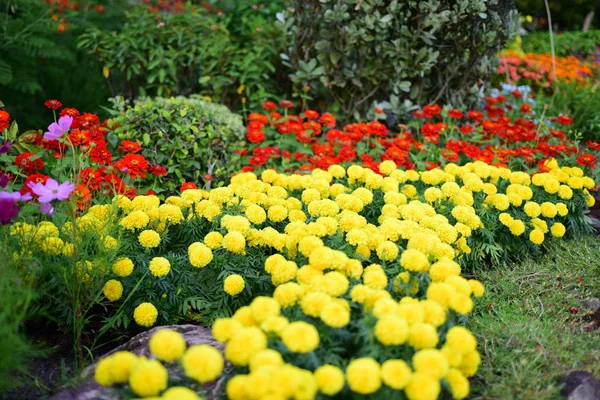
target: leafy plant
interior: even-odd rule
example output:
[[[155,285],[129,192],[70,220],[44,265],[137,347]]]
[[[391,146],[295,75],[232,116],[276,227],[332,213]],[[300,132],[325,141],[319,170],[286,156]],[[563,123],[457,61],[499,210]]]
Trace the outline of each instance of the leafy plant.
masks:
[[[144,98],[135,102],[133,106],[127,106],[122,98],[114,100],[115,107],[112,112],[115,117],[108,123],[113,131],[111,141],[118,138],[142,142],[144,149],[142,153],[151,164],[164,166],[169,174],[174,174],[176,179],[165,177],[162,186],[154,189],[158,194],[164,191],[172,191],[186,181],[196,182],[205,181],[209,187],[211,179],[226,180],[229,174],[237,170],[239,166],[237,154],[233,153],[233,145],[241,140],[245,134],[242,117],[229,111],[225,106],[203,101],[199,96],[188,98],[183,97],[171,98]]]
[[[441,100],[455,103],[468,100],[469,95],[477,91],[477,82],[492,72],[496,52],[503,47],[511,32],[512,2],[484,1],[396,1],[387,2],[379,0],[349,1],[294,1],[294,11],[280,14],[278,26],[292,39],[286,58],[294,73],[292,78],[299,93],[308,85],[326,95],[330,95],[339,105],[343,115],[349,118],[368,109],[374,100],[387,100],[393,95],[422,104]]]
[[[598,51],[596,46],[600,46],[600,30],[590,30],[586,32],[572,31],[574,32],[563,32],[554,35],[555,49],[556,55],[563,57],[570,55],[574,55],[584,57],[594,54]],[[522,37],[522,47],[525,52],[534,53],[550,53],[551,51],[549,32],[532,32]]]

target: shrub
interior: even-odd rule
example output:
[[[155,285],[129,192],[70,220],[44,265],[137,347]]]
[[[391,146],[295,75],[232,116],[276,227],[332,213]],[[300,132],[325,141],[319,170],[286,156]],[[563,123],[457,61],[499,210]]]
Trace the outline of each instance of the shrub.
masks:
[[[108,124],[113,131],[112,138],[127,139],[142,143],[144,148],[142,153],[152,164],[165,166],[167,173],[177,177],[164,177],[163,186],[153,189],[158,193],[166,190],[171,191],[185,181],[200,182],[209,182],[213,179],[226,180],[229,174],[237,170],[237,155],[232,152],[244,135],[244,129],[242,117],[229,111],[225,106],[203,101],[198,97],[178,97],[169,99],[163,98],[146,98],[136,101],[134,105],[126,107],[122,100],[115,100],[114,118]]]
[[[585,58],[591,54],[596,54],[597,50],[597,46],[600,46],[600,30],[590,30],[586,32],[573,31],[575,32],[565,32],[554,34],[555,50],[557,56],[564,57],[573,55]],[[550,53],[551,51],[549,32],[532,32],[522,37],[522,47],[525,52],[532,53]]]
[[[350,1],[312,1],[294,1],[294,12],[281,17],[280,25],[293,39],[286,57],[294,73],[292,77],[300,92],[306,84],[323,89],[339,104],[343,115],[348,118],[369,108],[371,101],[389,99],[392,94],[422,104],[440,100],[455,103],[468,100],[468,95],[476,90],[476,83],[494,71],[494,58],[497,51],[502,48],[511,34],[512,2],[460,0],[454,1],[385,2],[380,0]]]
[[[133,8],[127,15],[126,23],[117,33],[93,28],[80,37],[78,47],[87,50],[99,59],[114,96],[119,95],[131,100],[140,96],[165,96],[201,93],[236,109],[244,109],[249,105],[257,105],[264,98],[274,94],[273,78],[278,52],[278,35],[272,24],[263,15],[263,7],[252,8],[245,0],[230,14],[211,12],[209,8],[179,4],[180,12],[163,12],[143,6]],[[228,29],[235,21],[236,33],[232,34]]]
[[[596,0],[577,0],[573,1],[567,0],[555,0],[548,2],[552,15],[552,20],[553,24],[557,25],[562,29],[581,29],[587,14],[591,11],[595,11],[596,14],[592,26],[600,27],[598,16],[600,9]],[[517,8],[521,14],[539,17],[543,22],[540,23],[543,29],[547,29],[547,24],[546,22],[547,14],[544,1],[535,0],[514,0]]]

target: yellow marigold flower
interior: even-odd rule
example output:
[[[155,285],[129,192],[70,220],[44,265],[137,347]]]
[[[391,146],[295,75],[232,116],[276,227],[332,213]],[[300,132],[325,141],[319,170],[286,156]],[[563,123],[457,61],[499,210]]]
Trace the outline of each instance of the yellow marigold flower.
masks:
[[[397,168],[396,164],[392,161],[391,160],[387,160],[382,162],[379,166],[379,170],[382,174],[386,175],[390,175]]]
[[[439,380],[429,375],[422,373],[413,373],[408,384],[404,389],[408,400],[435,400],[438,398],[441,388]]]
[[[347,325],[350,321],[350,311],[337,301],[333,301],[328,304],[321,310],[320,315],[321,320],[327,325],[333,328],[341,328]]]
[[[590,194],[588,192],[586,200],[586,205],[590,208],[594,206],[596,201],[594,197]]]
[[[412,372],[409,366],[402,360],[392,359],[384,362],[381,367],[381,376],[384,384],[389,387],[396,390],[401,390],[411,381]]]
[[[50,255],[58,255],[62,253],[64,246],[64,241],[57,237],[46,237],[42,239],[40,244],[42,251]]]
[[[248,396],[246,390],[248,386],[248,375],[235,375],[228,381],[226,389],[226,393],[228,398],[232,400],[247,400]]]
[[[361,394],[371,394],[377,392],[381,386],[381,371],[380,366],[377,361],[371,358],[360,358],[351,361],[346,370],[346,378],[350,388],[354,392]]]
[[[282,284],[276,287],[272,297],[284,308],[290,307],[296,304],[302,297],[304,291],[300,285],[294,282],[290,282]]]
[[[388,282],[387,274],[380,268],[378,269],[365,270],[363,277],[363,283],[367,286],[373,289],[383,289],[387,286]]]
[[[292,261],[287,261],[278,264],[273,268],[272,275],[272,283],[275,285],[279,285],[290,281],[295,278],[298,271],[297,264]]]
[[[513,219],[511,215],[507,213],[502,213],[500,214],[499,215],[499,221],[505,226],[510,227],[513,221]]]
[[[246,209],[245,213],[246,217],[252,224],[259,225],[266,221],[267,215],[264,209],[258,205],[252,204]]]
[[[397,345],[401,345],[407,340],[409,332],[409,326],[405,319],[392,315],[387,315],[379,319],[376,324],[374,330],[374,334],[378,341],[387,346]]]
[[[166,275],[170,272],[171,268],[171,264],[170,264],[169,260],[163,257],[154,257],[151,261],[149,265],[149,269],[152,274],[156,277],[162,277]]]
[[[112,385],[113,383],[111,376],[112,362],[112,356],[108,356],[100,360],[96,366],[94,373],[94,377],[96,382],[102,386],[108,387]]]
[[[151,327],[156,322],[158,315],[158,311],[154,305],[148,302],[144,302],[137,306],[134,311],[134,319],[137,324],[144,327]]]
[[[327,365],[320,366],[314,373],[318,387],[320,392],[328,396],[333,396],[338,393],[343,389],[345,383],[345,379],[344,374],[339,368],[329,364],[325,364]]]
[[[274,205],[270,207],[269,207],[267,215],[268,215],[268,219],[273,222],[281,222],[283,221],[287,218],[288,214],[288,209],[280,205]]]
[[[260,351],[252,356],[249,364],[249,368],[251,372],[257,371],[261,368],[266,367],[277,367],[285,364],[281,355],[278,351],[271,349],[266,349]]]
[[[567,206],[563,203],[557,203],[556,206],[557,212],[559,216],[563,217],[567,215],[568,215],[568,210]]]
[[[446,336],[446,345],[447,345],[463,353],[471,352],[476,350],[477,344],[476,340],[472,333],[465,328],[460,326],[455,326],[450,328]]]
[[[192,346],[186,351],[181,360],[181,363],[186,375],[194,379],[200,383],[204,383],[212,381],[219,377],[223,370],[224,365],[223,358],[220,352],[212,346],[205,344],[201,344]]]
[[[158,359],[165,362],[171,362],[182,357],[186,348],[186,343],[183,335],[176,331],[168,329],[161,329],[151,337],[149,341],[149,348],[151,353]]]
[[[103,293],[108,300],[112,302],[119,300],[122,296],[123,292],[123,288],[122,283],[116,280],[112,279],[105,283],[103,290]]]
[[[541,210],[541,214],[546,218],[553,218],[556,216],[557,212],[556,206],[552,203],[548,202],[543,202],[545,203],[542,203],[540,208]]]
[[[253,356],[260,351],[267,348],[267,338],[263,332],[257,327],[246,327],[235,332],[226,345],[225,350],[225,356],[231,363],[237,366],[247,366],[252,356]]]
[[[219,248],[221,245],[223,240],[223,236],[219,232],[213,231],[214,232],[209,232],[204,238],[204,243],[209,249],[213,250]]]
[[[476,280],[470,279],[472,280],[468,280],[468,282],[471,288],[472,292],[475,297],[480,297],[484,295],[485,291],[484,285],[480,282]]]
[[[110,366],[110,379],[112,383],[125,383],[129,380],[131,373],[137,366],[140,359],[134,354],[128,351],[118,351],[109,357],[111,361]]]
[[[277,173],[275,170],[271,169],[266,169],[268,170],[263,171],[261,175],[262,182],[263,181],[268,183],[272,183],[276,179],[278,174]]]
[[[310,235],[303,238],[299,241],[298,245],[298,249],[303,256],[309,257],[313,250],[324,246],[323,241],[319,238],[315,236]]]
[[[438,336],[437,331],[433,325],[425,323],[415,323],[409,327],[408,344],[417,349],[432,348],[436,346],[439,340]]]
[[[233,274],[224,279],[224,291],[228,294],[232,296],[236,296],[244,290],[245,286],[245,282],[242,276],[237,274]]]
[[[268,319],[261,324],[261,329],[266,333],[274,333],[280,336],[288,325],[289,325],[289,321],[285,317],[281,316],[273,317]]]
[[[403,268],[409,271],[419,273],[428,271],[430,267],[428,257],[419,250],[409,248],[409,249],[403,251],[400,257],[400,263]]]
[[[525,231],[525,225],[523,221],[516,219],[518,220],[514,220],[510,223],[509,228],[512,234],[516,236],[518,236],[522,235]]]
[[[387,261],[391,261],[395,260],[398,256],[399,252],[398,246],[394,243],[389,241],[385,241],[379,245],[376,250],[378,257],[382,260]]]
[[[237,320],[242,323],[243,326],[247,327],[256,326],[257,324],[253,317],[252,312],[249,306],[244,306],[239,308],[238,308],[233,315],[233,318]]]
[[[539,216],[541,213],[541,209],[540,205],[534,202],[528,202],[524,205],[523,209],[527,215],[531,218],[535,218]]]
[[[296,353],[307,353],[312,351],[318,347],[320,340],[317,329],[311,324],[301,321],[297,321],[289,324],[287,328],[283,331],[281,339],[289,350]]]
[[[279,303],[274,299],[270,297],[260,296],[255,298],[249,306],[251,310],[254,320],[259,323],[263,322],[269,318],[277,316],[280,314],[281,307]]]
[[[139,396],[144,397],[156,396],[167,387],[168,381],[168,373],[164,366],[157,360],[144,360],[142,359],[134,370],[133,370],[129,379],[129,385],[133,392]]]
[[[569,178],[568,177],[567,183],[571,188],[576,189],[582,189],[584,181],[583,180],[581,177],[573,176]]]
[[[105,235],[103,242],[104,248],[109,250],[114,249],[118,246],[118,241],[113,237],[109,235],[107,235],[106,237]]]
[[[188,388],[179,386],[180,387],[172,387],[166,390],[162,395],[161,400],[203,400],[197,394],[197,393],[192,390]]]
[[[240,254],[245,254],[245,250],[246,242],[244,237],[241,233],[236,231],[233,231],[226,234],[223,239],[223,247],[227,250],[233,253]]]
[[[419,351],[413,356],[412,361],[413,369],[414,367],[416,373],[421,373],[430,375],[435,378],[440,379],[445,376],[449,368],[448,363],[444,355],[438,349],[424,349]]]
[[[550,230],[552,235],[553,236],[559,238],[560,238],[564,236],[566,232],[566,228],[565,227],[562,223],[557,222],[552,225],[552,226]]]
[[[454,399],[465,399],[469,395],[470,389],[470,384],[467,378],[458,370],[454,368],[450,368],[448,372],[444,378],[449,384],[451,389],[452,395]]]
[[[462,358],[461,363],[458,369],[467,377],[473,376],[477,371],[480,364],[481,360],[480,354],[476,351],[469,351],[471,352],[464,353]]]
[[[212,329],[212,333],[214,338],[218,341],[224,343],[230,340],[231,337],[239,330],[243,327],[241,323],[235,319],[231,318],[218,318],[214,323]]]
[[[535,229],[530,232],[529,236],[529,240],[533,243],[537,245],[543,244],[544,240],[544,232],[538,229]]]
[[[72,257],[75,253],[75,247],[72,243],[66,242],[65,242],[61,252],[62,255],[66,257]]]
[[[243,216],[239,216],[225,215],[221,220],[221,225],[229,232],[239,232],[243,234],[247,233],[250,228],[250,221]]]
[[[198,268],[202,268],[209,264],[213,259],[213,254],[211,249],[204,244],[199,242],[197,242],[190,245],[188,249],[188,254],[191,265]]]
[[[150,220],[149,216],[145,212],[140,210],[136,210],[131,212],[120,221],[120,225],[127,229],[132,230],[139,229],[143,228],[147,226]]]

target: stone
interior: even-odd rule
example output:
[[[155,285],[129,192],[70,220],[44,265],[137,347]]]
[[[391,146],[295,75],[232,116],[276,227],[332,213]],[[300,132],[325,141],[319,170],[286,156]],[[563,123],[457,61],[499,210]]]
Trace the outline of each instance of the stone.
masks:
[[[129,351],[139,356],[151,357],[148,344],[149,339],[159,330],[164,329],[170,329],[181,333],[184,337],[188,347],[199,344],[207,344],[213,346],[223,353],[224,346],[213,338],[210,329],[188,324],[189,325],[177,325],[156,327],[133,337],[127,342],[104,355],[99,360],[112,354],[118,351]],[[93,376],[97,363],[86,368],[82,373],[83,383],[74,388],[62,391],[50,398],[50,400],[95,400],[99,399],[108,400],[120,400],[115,392],[109,388],[102,387],[95,382]],[[206,392],[203,397],[209,400],[216,400],[223,389],[224,379],[219,379],[202,386]],[[181,368],[174,366],[165,365],[169,370],[169,374],[170,378],[177,374],[182,374]]]
[[[596,400],[600,399],[600,381],[595,378],[594,375],[586,371],[570,371],[564,378],[562,382],[564,386],[563,390],[561,391],[561,395],[569,400]]]
[[[581,301],[581,303],[583,308],[590,311],[596,311],[600,309],[600,299],[594,297]]]

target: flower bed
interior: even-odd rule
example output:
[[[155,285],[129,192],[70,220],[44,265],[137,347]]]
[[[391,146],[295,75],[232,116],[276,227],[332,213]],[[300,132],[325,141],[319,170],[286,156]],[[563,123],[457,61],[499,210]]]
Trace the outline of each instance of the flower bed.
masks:
[[[19,262],[26,265],[33,255],[39,262],[76,265],[75,274],[82,283],[102,281],[109,327],[128,325],[130,320],[143,327],[197,317],[203,324],[213,323],[214,338],[226,343],[225,358],[236,367],[226,390],[231,399],[262,398],[266,395],[313,399],[318,391],[324,394],[395,396],[402,390],[409,399],[435,399],[442,390],[459,399],[469,395],[468,377],[475,374],[480,360],[473,336],[463,327],[474,306],[472,297],[484,294],[481,283],[460,277],[461,269],[481,265],[486,260],[535,253],[548,237],[578,234],[585,229],[584,210],[594,202],[588,191],[595,183],[578,168],[559,167],[554,161],[546,164],[550,172],[530,175],[479,162],[422,172],[398,170],[392,161],[380,163],[379,174],[357,165],[346,168],[336,165],[304,175],[283,175],[267,169],[259,181],[253,173],[236,174],[229,186],[206,191],[190,189],[161,203],[156,196],[118,197],[110,205],[94,206],[74,223],[57,226],[44,222],[37,226],[14,224],[11,231],[27,251],[21,252]],[[159,362],[139,359],[127,353],[105,359],[96,370],[97,381],[105,385],[128,383],[128,388],[140,396],[157,395],[167,387],[167,372]],[[154,355],[165,363],[180,359],[194,389],[220,375],[223,363],[219,354],[207,346],[193,347],[184,353],[180,338],[165,333],[150,344]]]

